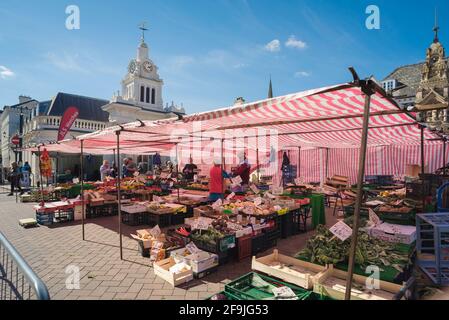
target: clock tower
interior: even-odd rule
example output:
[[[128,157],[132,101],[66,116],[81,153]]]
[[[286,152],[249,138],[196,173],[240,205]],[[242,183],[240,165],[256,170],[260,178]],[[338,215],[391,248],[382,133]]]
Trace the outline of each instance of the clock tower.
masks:
[[[126,101],[147,110],[152,110],[163,111],[162,89],[163,83],[162,79],[159,76],[157,67],[149,57],[149,46],[145,43],[144,34],[145,28],[141,26],[142,32],[142,38],[137,50],[136,58],[130,61],[128,67],[128,72],[122,82],[122,98]]]

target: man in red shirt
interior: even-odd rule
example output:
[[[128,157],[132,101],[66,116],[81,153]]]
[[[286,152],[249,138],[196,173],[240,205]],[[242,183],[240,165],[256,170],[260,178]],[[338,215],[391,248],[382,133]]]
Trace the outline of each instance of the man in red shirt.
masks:
[[[234,176],[240,176],[242,180],[241,186],[249,186],[250,172],[251,167],[244,152],[240,152],[238,155],[240,162],[233,172]]]
[[[229,176],[221,167],[221,159],[216,159],[214,160],[214,164],[210,171],[209,192],[209,200],[211,201],[215,201],[219,199],[224,199],[224,193],[223,178],[229,178]]]

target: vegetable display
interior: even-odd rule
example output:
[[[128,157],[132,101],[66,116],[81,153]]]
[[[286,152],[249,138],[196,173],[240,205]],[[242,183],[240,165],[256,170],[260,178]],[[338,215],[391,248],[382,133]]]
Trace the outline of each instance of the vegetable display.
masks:
[[[341,262],[347,262],[351,243],[350,238],[343,242],[336,238],[334,238],[332,233],[323,225],[318,226],[316,235],[308,240],[305,248],[296,255],[297,258],[305,258],[310,261],[321,265],[330,264],[337,264]],[[355,263],[363,267],[370,265],[385,266],[391,266],[401,272],[403,271],[402,266],[408,263],[409,259],[407,254],[399,252],[394,244],[386,242],[370,237],[367,233],[360,231],[359,233],[357,251],[356,249]]]

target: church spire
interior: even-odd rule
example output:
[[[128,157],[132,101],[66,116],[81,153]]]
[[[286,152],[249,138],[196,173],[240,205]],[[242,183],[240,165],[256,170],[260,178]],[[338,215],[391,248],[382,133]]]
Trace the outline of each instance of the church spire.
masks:
[[[146,28],[146,22],[142,22],[139,26],[139,28],[142,32],[141,41],[141,43],[144,43],[145,41],[145,31],[148,31],[148,28]]]
[[[439,29],[440,29],[438,25],[438,21],[437,8],[435,8],[435,25],[433,29],[434,33],[435,33],[434,42],[434,43],[438,43],[439,42],[438,33]]]
[[[268,97],[269,99],[273,98],[273,92],[272,85],[271,74],[270,77],[269,86],[268,93]]]

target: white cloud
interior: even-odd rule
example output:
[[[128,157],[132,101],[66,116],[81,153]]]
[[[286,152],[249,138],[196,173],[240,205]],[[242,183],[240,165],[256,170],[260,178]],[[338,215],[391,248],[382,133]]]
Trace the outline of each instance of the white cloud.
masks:
[[[182,68],[195,62],[195,58],[190,56],[184,55],[180,55],[182,56],[175,56],[170,63],[172,64],[172,67],[177,69]]]
[[[239,69],[248,67],[248,64],[242,63],[238,63],[234,65],[233,68],[235,69]]]
[[[2,65],[0,65],[0,78],[5,79],[10,78],[15,76],[15,73],[13,71],[6,67]]]
[[[279,52],[281,48],[280,46],[281,44],[279,40],[277,39],[272,40],[272,41],[265,45],[264,49],[270,52]]]
[[[71,54],[64,52],[58,55],[52,52],[48,52],[45,56],[49,63],[63,71],[75,71],[83,73],[90,73],[89,70],[83,67],[80,62],[80,56],[77,54]]]
[[[290,48],[303,49],[307,48],[307,43],[303,41],[296,39],[297,38],[293,35],[291,35],[288,39],[285,44],[286,47]]]
[[[309,72],[303,71],[299,71],[297,72],[296,72],[294,76],[297,78],[305,77],[309,77],[311,74]]]

